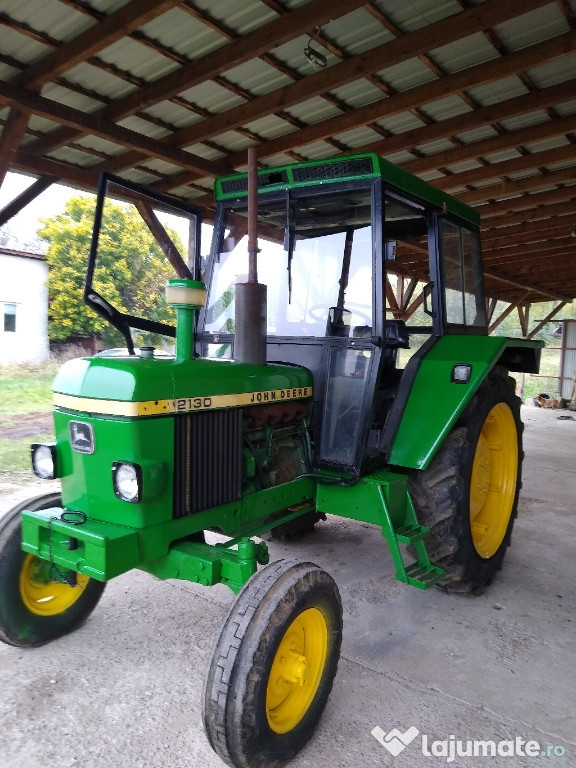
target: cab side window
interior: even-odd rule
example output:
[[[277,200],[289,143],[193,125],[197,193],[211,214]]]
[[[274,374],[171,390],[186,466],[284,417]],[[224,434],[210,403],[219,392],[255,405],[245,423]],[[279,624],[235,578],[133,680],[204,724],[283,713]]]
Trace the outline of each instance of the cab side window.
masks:
[[[486,310],[478,233],[465,227],[443,219],[441,226],[441,240],[444,286],[444,301],[445,321],[447,326],[457,326],[460,333],[463,326],[479,331],[485,332],[487,323]]]

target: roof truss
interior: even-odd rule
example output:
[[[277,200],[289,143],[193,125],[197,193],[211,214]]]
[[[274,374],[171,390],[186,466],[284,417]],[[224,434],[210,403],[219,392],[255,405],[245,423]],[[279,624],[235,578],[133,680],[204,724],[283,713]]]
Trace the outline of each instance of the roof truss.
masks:
[[[479,209],[482,219],[487,286],[491,296],[521,308],[532,301],[567,301],[576,296],[576,55],[576,17],[572,0],[486,0],[478,5],[465,0],[417,0],[408,7],[389,0],[253,0],[240,4],[226,0],[213,7],[202,0],[131,0],[121,5],[103,0],[95,7],[87,0],[46,0],[45,15],[40,21],[17,0],[5,0],[0,18],[4,43],[0,49],[0,184],[9,170],[33,174],[36,182],[0,212],[0,226],[57,180],[93,191],[101,170],[111,171],[211,209],[211,183],[216,176],[245,168],[247,148],[256,145],[262,166],[353,151],[375,151]],[[304,57],[306,44],[320,51],[329,65],[315,71]],[[411,304],[410,277],[406,277],[397,300],[400,312]]]

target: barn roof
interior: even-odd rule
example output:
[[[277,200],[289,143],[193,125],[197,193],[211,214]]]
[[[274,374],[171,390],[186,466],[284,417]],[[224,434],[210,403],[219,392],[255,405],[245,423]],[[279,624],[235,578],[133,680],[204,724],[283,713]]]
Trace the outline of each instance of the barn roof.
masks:
[[[93,191],[103,169],[211,209],[214,178],[246,168],[247,148],[257,146],[260,165],[269,166],[354,152],[375,152],[477,209],[481,217],[488,295],[519,306],[536,301],[569,301],[576,296],[576,0],[413,0],[404,3],[388,0],[178,0],[43,0],[41,13],[36,3],[0,0],[0,179],[10,170],[34,175],[36,182],[0,213],[0,224],[56,180]]]

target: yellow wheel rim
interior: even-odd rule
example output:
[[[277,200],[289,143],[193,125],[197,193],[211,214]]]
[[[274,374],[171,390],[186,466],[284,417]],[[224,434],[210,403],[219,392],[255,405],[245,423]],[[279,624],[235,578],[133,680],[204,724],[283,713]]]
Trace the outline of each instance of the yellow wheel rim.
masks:
[[[52,580],[50,563],[46,561],[29,554],[25,557],[20,575],[20,593],[23,603],[30,612],[36,615],[48,617],[57,615],[67,610],[82,596],[83,592],[89,581],[89,577],[81,574],[76,574],[76,585],[72,587],[67,584],[59,583]]]
[[[485,559],[491,557],[497,552],[505,536],[512,511],[516,492],[518,468],[518,443],[516,423],[512,411],[506,403],[498,403],[489,412],[484,422],[477,444],[472,469],[470,489],[470,521],[473,544],[478,554]]]
[[[328,655],[328,629],[325,617],[318,608],[310,608],[305,610],[292,622],[282,639],[272,664],[266,692],[266,712],[269,725],[272,731],[281,734],[289,732],[302,720],[312,703],[318,688]]]

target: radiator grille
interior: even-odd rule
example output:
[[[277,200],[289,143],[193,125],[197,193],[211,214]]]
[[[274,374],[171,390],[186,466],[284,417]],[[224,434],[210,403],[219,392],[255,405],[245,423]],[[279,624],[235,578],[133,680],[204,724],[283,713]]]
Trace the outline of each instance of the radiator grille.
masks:
[[[241,497],[242,481],[242,409],[235,409],[189,414],[175,417],[174,479],[173,518],[180,518],[211,507],[237,500]]]

